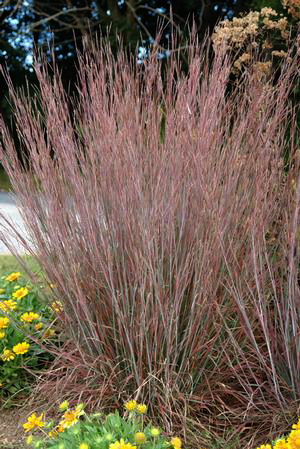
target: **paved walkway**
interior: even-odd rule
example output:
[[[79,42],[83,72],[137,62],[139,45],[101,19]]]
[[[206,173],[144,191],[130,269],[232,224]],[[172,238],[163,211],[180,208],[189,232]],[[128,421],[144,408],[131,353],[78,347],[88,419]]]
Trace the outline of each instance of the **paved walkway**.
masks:
[[[28,235],[25,228],[24,223],[19,212],[13,193],[4,192],[0,192],[0,212],[7,218],[11,219],[15,225],[24,237]],[[7,229],[6,235],[17,249],[21,252],[25,252],[21,245],[15,240]],[[10,254],[9,250],[4,243],[0,240],[0,254]],[[6,223],[0,215],[0,231],[4,230],[1,225]]]

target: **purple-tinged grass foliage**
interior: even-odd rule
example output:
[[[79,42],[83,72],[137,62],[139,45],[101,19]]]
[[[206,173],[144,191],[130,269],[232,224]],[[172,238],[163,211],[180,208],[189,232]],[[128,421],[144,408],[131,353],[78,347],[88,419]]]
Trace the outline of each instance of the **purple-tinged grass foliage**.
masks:
[[[51,77],[44,62],[34,64],[41,94],[32,99],[16,91],[8,79],[20,143],[28,153],[27,168],[20,161],[8,131],[2,120],[1,160],[16,192],[25,222],[35,247],[27,248],[38,260],[64,309],[60,316],[67,340],[45,384],[40,388],[52,398],[60,394],[109,408],[131,395],[143,400],[162,418],[170,431],[172,426],[184,432],[189,440],[201,442],[201,430],[208,429],[214,434],[236,424],[242,440],[257,431],[266,435],[272,426],[283,430],[295,412],[300,398],[298,250],[298,225],[300,185],[297,179],[295,192],[289,187],[294,171],[286,175],[283,168],[283,155],[287,148],[285,136],[291,115],[288,98],[297,62],[287,60],[276,83],[253,64],[236,85],[230,85],[231,59],[220,50],[210,62],[207,50],[193,39],[188,52],[188,75],[182,69],[174,51],[163,69],[156,50],[141,64],[127,58],[122,50],[114,57],[107,43],[93,44],[79,57],[78,96],[71,100],[64,91],[58,73]],[[297,151],[291,140],[290,156]]]

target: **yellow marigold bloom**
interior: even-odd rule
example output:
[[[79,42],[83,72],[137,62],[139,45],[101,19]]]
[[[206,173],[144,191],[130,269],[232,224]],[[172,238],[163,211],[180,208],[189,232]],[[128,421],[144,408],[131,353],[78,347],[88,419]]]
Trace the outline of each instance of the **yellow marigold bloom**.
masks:
[[[43,414],[41,414],[38,418],[34,412],[29,418],[28,416],[27,422],[22,425],[25,431],[26,432],[27,432],[36,428],[45,426],[44,425],[44,423],[42,420]]]
[[[153,437],[155,437],[159,436],[160,432],[161,431],[157,428],[152,428],[150,432]]]
[[[171,440],[171,445],[176,449],[181,449],[182,442],[181,441],[179,437],[173,437]]]
[[[39,324],[38,322],[35,326],[35,330],[38,331],[39,330],[43,327],[43,323],[41,321]]]
[[[5,332],[2,332],[1,330],[0,335],[0,339],[4,338],[5,336]]]
[[[76,410],[67,410],[63,415],[63,420],[58,424],[64,428],[67,428],[72,426],[78,421],[78,417],[82,414],[80,411],[75,409]]]
[[[137,404],[135,400],[131,400],[124,404],[124,408],[125,407],[127,411],[134,411],[136,408]]]
[[[16,302],[12,300],[6,300],[1,302],[0,303],[0,309],[4,311],[5,312],[9,312],[11,310],[15,310],[17,306]]]
[[[62,410],[66,410],[69,406],[69,402],[67,400],[63,401],[63,402],[59,404],[59,409]]]
[[[256,448],[259,449],[272,449],[272,446],[269,444],[264,445],[266,444],[264,444]]]
[[[284,438],[277,440],[274,444],[274,449],[288,449],[288,445],[285,439]]]
[[[14,359],[15,358],[15,354],[10,350],[8,349],[4,349],[2,355],[1,354],[1,359],[4,361],[9,361]]]
[[[4,329],[8,327],[9,319],[10,318],[4,317],[0,317],[0,329]]]
[[[30,346],[29,343],[25,342],[22,342],[14,346],[13,347],[13,352],[18,355],[20,354],[24,354],[29,351],[28,350]]]
[[[124,439],[121,438],[120,441],[116,441],[115,443],[111,443],[109,446],[109,449],[135,449],[136,447],[132,445],[130,444],[132,443],[125,443]]]
[[[145,442],[146,441],[146,437],[144,433],[142,432],[136,432],[134,436],[134,440],[137,444],[141,444]]]
[[[25,312],[25,313],[21,315],[20,320],[23,322],[31,323],[31,322],[40,318],[39,314],[32,312]]]
[[[79,447],[79,449],[89,449],[89,448],[88,444],[84,443],[81,443]]]
[[[141,404],[137,405],[137,412],[141,414],[145,414],[147,411],[147,406],[144,404]]]
[[[19,289],[14,292],[12,296],[16,299],[19,300],[26,296],[29,292],[27,288],[25,287],[23,287]]]
[[[288,446],[289,449],[300,449],[300,430],[295,429],[290,432],[290,435],[289,435],[287,440]]]
[[[292,425],[292,429],[296,430],[300,430],[300,419],[298,422]]]
[[[14,272],[12,273],[5,278],[6,281],[11,282],[12,282],[18,279],[21,275],[21,273],[19,272]]]

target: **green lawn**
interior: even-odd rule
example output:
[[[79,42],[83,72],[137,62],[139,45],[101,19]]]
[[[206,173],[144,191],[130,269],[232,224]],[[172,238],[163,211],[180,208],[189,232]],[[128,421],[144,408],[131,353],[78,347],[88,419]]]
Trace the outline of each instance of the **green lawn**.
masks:
[[[11,183],[10,183],[8,175],[6,173],[3,168],[0,168],[0,191],[11,191],[12,189]]]
[[[0,276],[5,274],[9,272],[20,271],[24,275],[25,279],[27,276],[23,268],[19,263],[16,258],[12,255],[0,255]],[[27,256],[23,256],[23,259],[33,273],[41,275],[41,269],[37,262],[34,260],[32,256],[26,255]]]

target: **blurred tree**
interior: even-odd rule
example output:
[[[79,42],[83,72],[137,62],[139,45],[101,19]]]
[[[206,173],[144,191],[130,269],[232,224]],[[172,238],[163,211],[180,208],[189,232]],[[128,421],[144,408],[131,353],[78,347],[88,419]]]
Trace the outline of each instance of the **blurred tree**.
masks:
[[[101,34],[109,37],[112,46],[115,50],[118,44],[117,35],[121,35],[124,44],[132,51],[139,47],[140,53],[155,40],[158,22],[163,26],[163,33],[160,43],[163,48],[167,49],[172,27],[178,30],[183,40],[188,38],[188,27],[194,20],[200,37],[212,29],[219,20],[225,17],[230,17],[243,11],[247,12],[250,8],[253,0],[189,0],[181,1],[159,0],[17,0],[0,0],[0,65],[7,67],[15,86],[24,86],[26,76],[34,85],[35,78],[31,68],[33,47],[41,49],[49,55],[52,47],[58,67],[61,71],[64,84],[67,89],[73,89],[76,75],[76,47],[81,49],[81,36],[86,33],[93,35]],[[0,111],[8,121],[10,114],[6,85],[4,78],[0,72]]]

